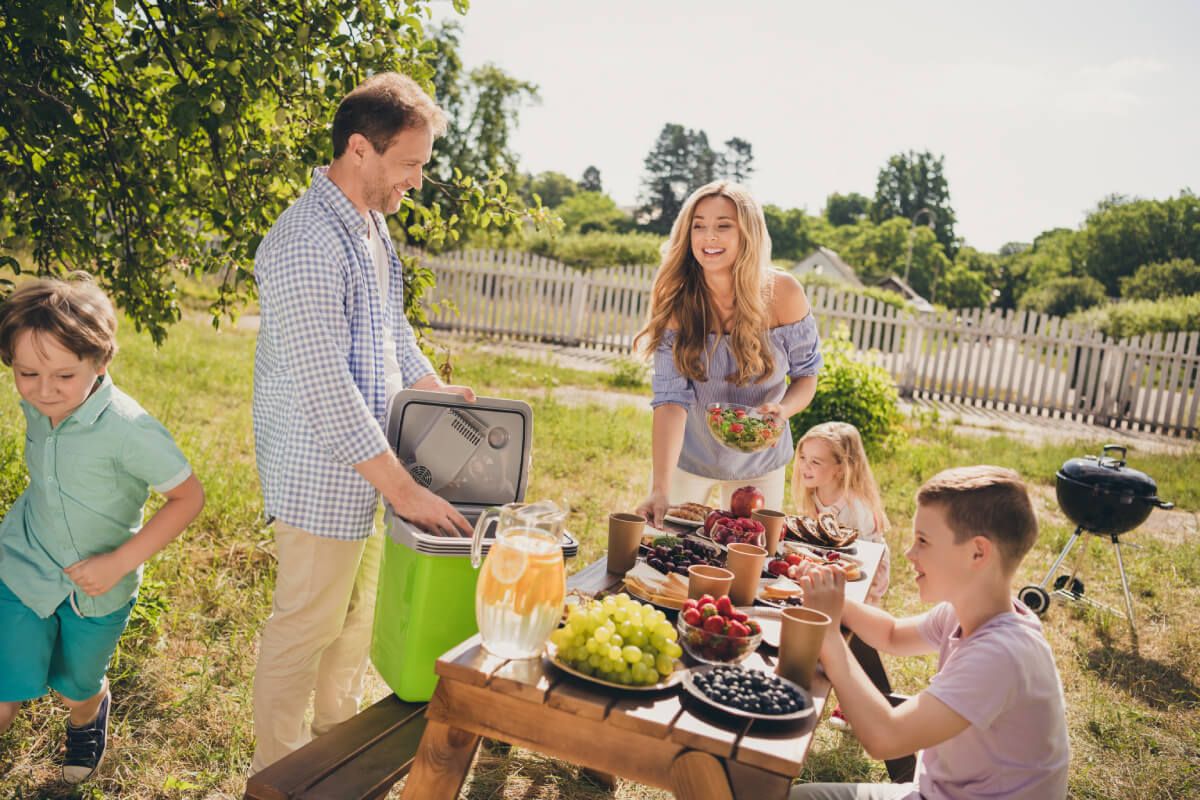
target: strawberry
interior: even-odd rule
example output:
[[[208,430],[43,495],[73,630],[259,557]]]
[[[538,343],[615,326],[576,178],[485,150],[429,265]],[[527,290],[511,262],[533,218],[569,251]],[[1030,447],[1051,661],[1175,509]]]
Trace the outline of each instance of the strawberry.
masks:
[[[787,565],[798,565],[803,561],[802,557],[797,554],[793,553],[789,553],[785,558]]]
[[[754,620],[748,620],[745,625],[750,633],[756,635],[761,634],[761,628],[758,622]]]
[[[701,595],[696,602],[698,607],[702,607],[707,604],[715,604],[715,598],[711,595],[706,593]]]
[[[717,607],[712,603],[707,603],[700,606],[699,610],[701,617],[706,619],[711,618],[719,614]]]
[[[699,602],[697,599],[689,598],[683,602],[682,610],[697,609],[699,606]]]
[[[724,617],[731,617],[734,610],[732,602],[728,595],[722,595],[716,602],[717,611]]]
[[[744,612],[735,609],[733,612],[732,617],[733,620],[740,623],[745,623],[749,618],[748,614]]]
[[[683,611],[683,619],[688,625],[695,626],[700,626],[702,618],[700,611],[697,608],[693,607]]]
[[[729,624],[728,635],[735,638],[744,638],[749,636],[751,632],[749,627],[741,622],[734,620]]]
[[[789,566],[788,562],[784,560],[773,560],[768,565],[768,570],[771,574],[776,576],[786,574]]]
[[[703,625],[703,629],[707,632],[711,633],[722,634],[726,627],[726,620],[722,617],[718,615],[716,616],[710,616],[705,619]]]

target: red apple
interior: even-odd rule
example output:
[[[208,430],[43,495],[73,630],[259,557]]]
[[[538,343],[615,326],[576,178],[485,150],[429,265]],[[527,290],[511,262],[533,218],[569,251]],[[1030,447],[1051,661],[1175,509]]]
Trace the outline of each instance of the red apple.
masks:
[[[756,486],[745,486],[738,489],[733,493],[731,501],[731,508],[735,516],[749,518],[754,510],[763,508],[765,504],[765,496]]]

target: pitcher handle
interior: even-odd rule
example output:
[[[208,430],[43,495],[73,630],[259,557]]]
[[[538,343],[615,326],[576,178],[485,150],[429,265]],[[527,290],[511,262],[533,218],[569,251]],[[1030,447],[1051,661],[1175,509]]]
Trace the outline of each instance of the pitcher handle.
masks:
[[[492,518],[499,519],[500,510],[496,508],[487,508],[479,517],[474,528],[471,552],[471,565],[477,569],[481,566],[483,560],[482,547],[484,535],[488,528],[489,522]]]

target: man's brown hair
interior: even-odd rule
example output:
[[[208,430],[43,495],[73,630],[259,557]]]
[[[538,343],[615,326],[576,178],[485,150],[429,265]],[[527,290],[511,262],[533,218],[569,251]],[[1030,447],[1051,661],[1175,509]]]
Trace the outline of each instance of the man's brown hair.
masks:
[[[83,360],[90,361],[101,367],[108,365],[117,352],[116,330],[117,320],[112,303],[86,272],[71,273],[68,280],[40,279],[20,285],[0,307],[0,358],[6,366],[11,366],[16,338],[22,332],[28,330],[40,335],[50,334],[65,348]]]
[[[332,133],[334,159],[340,158],[347,148],[350,136],[355,133],[363,135],[379,155],[384,153],[396,135],[407,129],[427,126],[435,138],[445,133],[447,126],[446,114],[413,79],[395,72],[387,72],[372,76],[359,85],[343,98],[335,114]]]
[[[917,504],[937,504],[944,510],[948,524],[954,534],[956,543],[962,543],[976,536],[985,537],[994,543],[1007,570],[1013,571],[1036,541],[1038,530],[1037,520],[1025,485],[1016,472],[1005,468],[984,465],[949,469],[939,473],[924,483],[917,492]]]

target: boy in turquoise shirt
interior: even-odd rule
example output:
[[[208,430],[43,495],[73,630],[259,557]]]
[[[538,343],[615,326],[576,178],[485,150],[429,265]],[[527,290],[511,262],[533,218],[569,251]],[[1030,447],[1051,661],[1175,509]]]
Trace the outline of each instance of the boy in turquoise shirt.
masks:
[[[22,702],[55,690],[70,709],[62,778],[73,785],[89,778],[99,766],[105,752],[110,698],[105,672],[134,604],[144,562],[179,535],[204,507],[203,488],[166,429],[113,384],[106,370],[116,351],[116,316],[104,293],[83,275],[73,281],[39,280],[24,284],[0,307],[0,360],[11,368],[27,424],[25,457],[30,483],[0,523],[0,627],[6,640],[23,646],[0,646],[0,734],[9,727]],[[165,495],[167,503],[143,526],[141,515],[151,487]]]

